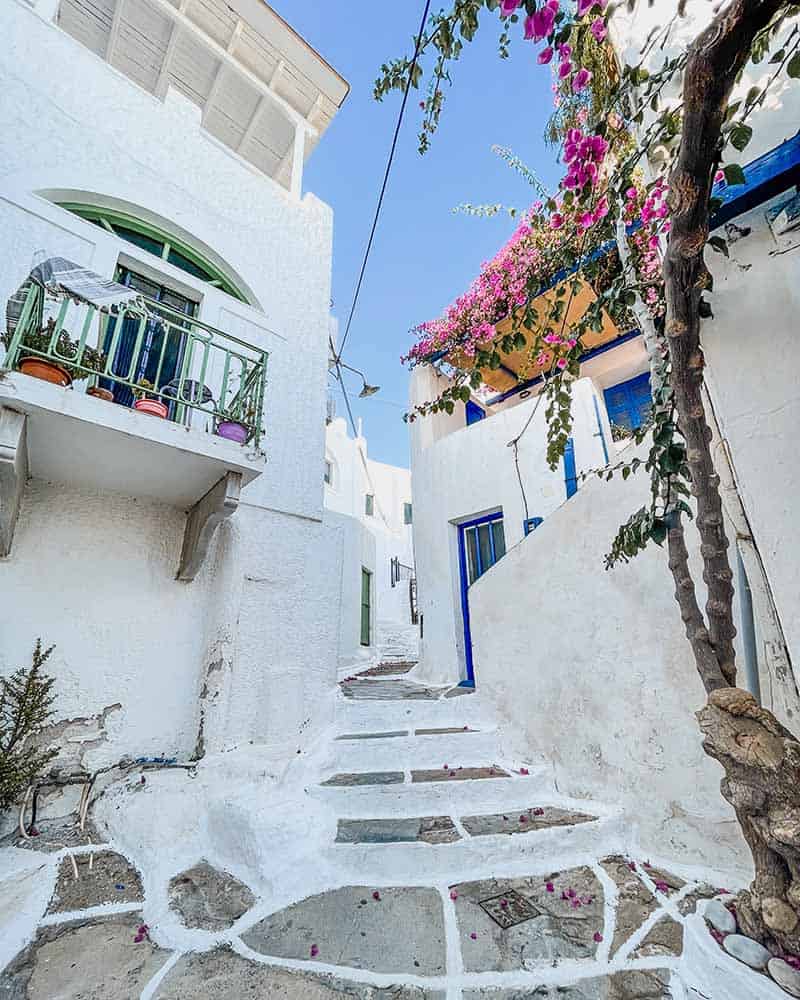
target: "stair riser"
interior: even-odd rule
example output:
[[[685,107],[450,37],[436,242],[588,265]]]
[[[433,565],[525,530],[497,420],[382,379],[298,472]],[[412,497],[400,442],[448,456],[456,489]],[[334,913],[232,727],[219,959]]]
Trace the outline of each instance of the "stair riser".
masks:
[[[499,755],[498,737],[495,733],[473,733],[440,734],[388,739],[334,741],[332,769],[341,772],[350,772],[374,770],[391,770],[400,767],[421,768],[438,768],[447,763],[454,769],[460,766],[480,766],[494,761]]]

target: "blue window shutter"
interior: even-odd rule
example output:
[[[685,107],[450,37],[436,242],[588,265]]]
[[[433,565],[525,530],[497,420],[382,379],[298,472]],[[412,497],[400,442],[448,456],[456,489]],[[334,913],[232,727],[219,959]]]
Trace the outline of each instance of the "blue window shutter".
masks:
[[[643,424],[648,417],[652,402],[649,371],[632,379],[609,388],[603,392],[609,419],[612,424],[626,428],[630,431],[634,430]]]
[[[571,437],[566,444],[563,458],[564,468],[564,474],[567,498],[569,498],[577,492],[578,486],[574,450],[574,443]]]
[[[485,413],[484,409],[472,401],[468,400],[465,407],[466,413],[466,424],[469,426],[485,418]]]

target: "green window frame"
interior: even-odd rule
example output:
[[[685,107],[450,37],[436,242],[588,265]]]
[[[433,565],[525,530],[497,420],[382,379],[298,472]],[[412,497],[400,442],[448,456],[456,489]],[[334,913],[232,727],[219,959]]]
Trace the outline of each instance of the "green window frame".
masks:
[[[372,573],[366,569],[362,567],[361,574],[361,610],[360,633],[360,644],[363,646],[371,646],[371,589]]]
[[[59,207],[104,229],[111,234],[171,264],[177,268],[218,288],[241,302],[248,303],[248,299],[223,271],[197,251],[179,238],[128,213],[114,209],[69,202],[57,202]]]

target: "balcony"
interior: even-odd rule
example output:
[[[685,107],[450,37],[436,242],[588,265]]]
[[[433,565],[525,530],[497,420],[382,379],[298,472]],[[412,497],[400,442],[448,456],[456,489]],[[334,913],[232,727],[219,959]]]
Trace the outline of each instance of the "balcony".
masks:
[[[193,579],[217,524],[237,508],[240,489],[263,472],[263,417],[268,353],[158,301],[152,301],[125,287],[63,262],[49,261],[37,268],[8,305],[4,374],[0,382],[0,555],[8,555],[25,480],[28,476],[160,501],[189,511],[179,578]]]

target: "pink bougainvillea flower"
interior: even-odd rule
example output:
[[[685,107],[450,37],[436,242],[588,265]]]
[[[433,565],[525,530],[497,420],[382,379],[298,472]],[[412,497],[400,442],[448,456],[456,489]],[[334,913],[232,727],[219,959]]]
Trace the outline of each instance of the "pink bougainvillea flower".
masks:
[[[599,932],[595,932],[593,936],[593,940],[597,943],[601,943],[603,940],[603,934],[598,931]]]
[[[716,890],[717,894],[727,895],[731,894],[730,890],[723,888],[719,888]]]
[[[550,893],[554,893],[554,886],[552,882],[547,882],[545,887],[547,892]]]
[[[453,901],[457,900],[458,896],[458,892],[455,890],[451,890],[449,894],[450,899]]]
[[[657,880],[655,883],[656,890],[666,895],[669,891],[669,887],[667,883],[662,880]]]
[[[626,864],[630,871],[635,872],[637,869],[636,863],[633,861],[627,861]]]
[[[477,940],[477,933],[473,931],[473,932],[470,933],[470,937],[472,941]]]
[[[709,932],[714,939],[718,944],[722,945],[725,935],[720,932],[713,927],[709,927]]]
[[[520,814],[519,820],[520,824],[524,824],[527,823],[528,819],[527,815],[522,814],[521,816]]]
[[[571,74],[573,69],[572,64],[568,59],[567,61],[561,62],[558,68],[558,74],[561,79],[565,78]]]
[[[501,13],[502,16],[507,17],[514,13],[520,4],[521,0],[502,0],[500,7]]]
[[[533,815],[535,816],[539,816],[544,815],[544,809],[540,807],[537,807],[533,809]]]
[[[556,212],[551,216],[550,223],[550,227],[557,230],[563,227],[564,223],[564,218],[562,214]]]
[[[576,897],[577,895],[576,891],[572,888],[569,888],[566,892],[567,897],[571,899]]]
[[[584,67],[579,70],[575,75],[572,82],[573,92],[578,92],[582,90],[587,86],[593,76],[590,71]]]
[[[374,890],[372,894],[372,898],[376,901],[380,901],[381,899],[380,893],[378,890]]]
[[[520,767],[519,771],[520,775],[527,776],[529,775],[529,770],[525,767]]]
[[[714,176],[714,182],[717,183],[722,181],[726,178],[724,172],[722,169],[718,169]]]
[[[560,61],[564,61],[569,59],[572,53],[572,47],[568,44],[565,43],[558,46],[557,51]]]
[[[315,958],[319,954],[319,950],[317,944],[312,944],[310,951],[310,957]]]
[[[533,40],[535,28],[534,15],[532,14],[526,17],[524,24],[524,36],[525,40]]]
[[[593,36],[598,43],[603,41],[607,34],[607,30],[605,22],[602,17],[598,17],[591,23],[590,30]]]
[[[449,770],[449,766],[446,762],[443,766],[443,770]]]
[[[550,63],[553,57],[553,50],[551,46],[547,46],[538,53],[537,62],[542,65],[545,65]]]
[[[508,905],[508,900],[504,898],[500,900],[500,904],[501,908],[506,908]]]
[[[604,10],[607,5],[607,0],[578,0],[577,7],[577,16],[580,18],[584,16],[591,11],[594,7],[598,7],[600,10]]]
[[[594,223],[594,216],[592,212],[587,212],[582,214],[579,218],[579,223],[582,229],[587,229],[591,227]]]

